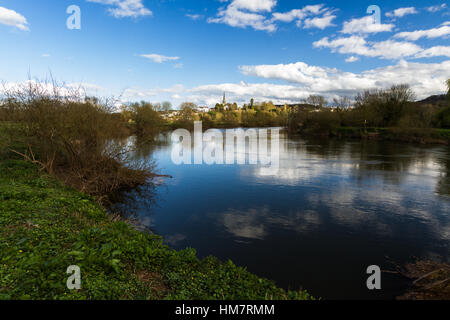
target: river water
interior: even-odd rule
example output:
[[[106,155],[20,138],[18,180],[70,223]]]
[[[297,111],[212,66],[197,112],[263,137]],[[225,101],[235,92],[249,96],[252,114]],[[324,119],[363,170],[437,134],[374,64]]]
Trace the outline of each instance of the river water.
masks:
[[[137,217],[141,223],[165,238],[167,244],[176,249],[191,247],[196,249],[199,257],[213,255],[223,260],[229,259],[256,274],[273,280],[281,287],[292,289],[305,288],[316,297],[327,299],[393,299],[405,289],[405,279],[390,273],[382,273],[382,290],[370,291],[366,285],[368,265],[378,265],[384,270],[393,270],[395,265],[422,259],[435,259],[449,262],[450,218],[450,146],[425,146],[395,142],[347,140],[318,140],[280,134],[280,161],[278,169],[259,165],[176,165],[172,160],[172,143],[169,135],[161,135],[159,144],[141,144],[135,156],[141,161],[154,161],[159,173],[172,176],[152,191],[134,196],[133,203]]]

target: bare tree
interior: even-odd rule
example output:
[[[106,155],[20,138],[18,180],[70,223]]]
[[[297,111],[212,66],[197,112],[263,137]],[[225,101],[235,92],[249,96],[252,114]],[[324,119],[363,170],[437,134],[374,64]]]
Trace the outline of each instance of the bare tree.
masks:
[[[316,106],[321,108],[328,104],[328,102],[325,98],[325,97],[318,95],[311,95],[306,99],[306,103]]]
[[[341,97],[335,98],[333,100],[333,105],[338,108],[344,109],[350,107],[352,104],[351,100],[347,97],[343,96],[339,96]]]

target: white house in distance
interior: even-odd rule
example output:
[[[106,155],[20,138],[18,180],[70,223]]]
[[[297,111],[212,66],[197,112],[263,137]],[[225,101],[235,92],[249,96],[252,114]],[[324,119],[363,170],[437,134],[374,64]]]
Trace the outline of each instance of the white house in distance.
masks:
[[[173,110],[166,112],[162,113],[162,117],[165,119],[172,119],[178,116],[179,112],[180,111],[174,110]]]
[[[195,109],[199,112],[204,113],[206,113],[210,111],[209,107],[205,106],[200,106]]]

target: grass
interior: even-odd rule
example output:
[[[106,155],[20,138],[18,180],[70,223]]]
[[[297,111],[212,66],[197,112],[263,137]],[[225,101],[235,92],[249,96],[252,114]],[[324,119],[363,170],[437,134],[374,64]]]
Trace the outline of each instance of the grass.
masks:
[[[38,171],[36,166],[19,159],[5,159],[5,155],[0,161],[0,299],[203,299],[312,299],[306,291],[288,292],[277,287],[273,282],[258,277],[229,261],[224,263],[213,257],[199,260],[194,249],[175,251],[164,245],[160,237],[139,232],[123,221],[115,221],[93,198],[65,186],[55,179]],[[68,290],[66,286],[67,277],[66,271],[69,265],[78,265],[81,269],[82,290]]]

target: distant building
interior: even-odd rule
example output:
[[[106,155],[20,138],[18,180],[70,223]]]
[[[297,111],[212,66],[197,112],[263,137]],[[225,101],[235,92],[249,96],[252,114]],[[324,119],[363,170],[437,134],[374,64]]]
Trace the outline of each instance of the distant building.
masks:
[[[224,109],[225,110],[229,110],[231,109],[229,105],[227,105],[226,100],[226,96],[225,92],[224,92],[222,105]]]
[[[205,106],[200,106],[195,109],[199,112],[204,113],[206,113],[210,111],[209,107]]]
[[[165,119],[172,119],[179,115],[179,111],[173,110],[166,112],[162,114],[162,117]]]

